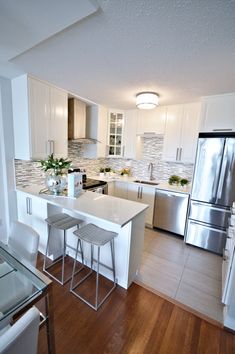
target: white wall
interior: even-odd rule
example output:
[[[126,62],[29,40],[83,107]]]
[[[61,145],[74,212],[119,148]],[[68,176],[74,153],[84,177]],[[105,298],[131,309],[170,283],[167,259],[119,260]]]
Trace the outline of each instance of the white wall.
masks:
[[[12,108],[11,89],[11,81],[0,77],[0,217],[1,221],[0,228],[0,241],[6,241],[8,234],[10,221],[17,218],[16,198],[15,191],[15,183],[14,160],[14,149],[13,126]]]

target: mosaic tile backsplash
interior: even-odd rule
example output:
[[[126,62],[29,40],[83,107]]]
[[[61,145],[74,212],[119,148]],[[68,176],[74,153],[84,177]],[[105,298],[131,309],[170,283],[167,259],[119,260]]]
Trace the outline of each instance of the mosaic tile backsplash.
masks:
[[[162,161],[163,143],[163,136],[160,136],[152,138],[143,138],[143,152],[141,160],[127,159],[120,158],[90,159],[83,157],[84,153],[83,146],[74,142],[69,142],[68,149],[68,156],[70,160],[72,160],[74,166],[79,167],[86,170],[87,175],[89,176],[98,174],[100,167],[110,167],[118,173],[122,168],[127,167],[131,169],[131,174],[137,178],[145,179],[149,178],[148,166],[150,162],[154,164],[153,174],[154,178],[160,181],[168,180],[169,176],[173,174],[177,174],[190,180],[192,180],[193,170],[193,164],[185,164],[168,162]],[[16,186],[24,186],[32,184],[44,184],[45,177],[45,173],[42,171],[38,162],[15,160]]]

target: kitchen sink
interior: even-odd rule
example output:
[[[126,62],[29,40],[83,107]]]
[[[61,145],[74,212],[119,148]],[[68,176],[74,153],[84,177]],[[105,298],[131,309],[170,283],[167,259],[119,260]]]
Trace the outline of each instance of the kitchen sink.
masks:
[[[149,185],[157,185],[160,183],[149,181],[139,180],[135,180],[132,182],[137,183],[139,183]]]

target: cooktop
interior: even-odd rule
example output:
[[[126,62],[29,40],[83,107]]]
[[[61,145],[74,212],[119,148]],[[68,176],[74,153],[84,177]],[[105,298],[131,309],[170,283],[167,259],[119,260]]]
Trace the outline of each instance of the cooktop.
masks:
[[[85,190],[90,189],[101,186],[106,184],[107,182],[99,180],[92,179],[88,178],[86,178],[86,179],[83,183],[83,189]]]

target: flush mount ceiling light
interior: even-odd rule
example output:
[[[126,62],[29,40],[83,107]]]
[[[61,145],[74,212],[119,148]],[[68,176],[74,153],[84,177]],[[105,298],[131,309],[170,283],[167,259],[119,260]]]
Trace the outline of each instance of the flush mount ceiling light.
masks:
[[[136,106],[140,109],[152,109],[156,107],[159,103],[159,95],[153,92],[141,92],[136,95]]]

